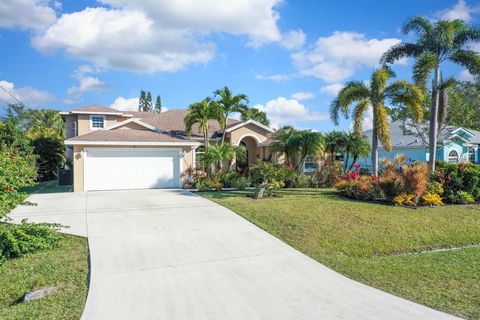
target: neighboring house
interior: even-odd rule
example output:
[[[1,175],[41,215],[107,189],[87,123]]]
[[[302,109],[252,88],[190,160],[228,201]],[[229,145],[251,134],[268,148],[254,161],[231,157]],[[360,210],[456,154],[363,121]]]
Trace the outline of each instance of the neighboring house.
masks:
[[[198,132],[198,127],[194,126],[191,136],[186,135],[184,121],[187,110],[171,110],[161,113],[137,112],[124,112],[97,105],[91,105],[61,113],[66,123],[66,135],[67,157],[73,164],[73,188],[75,192],[96,190],[167,188],[181,188],[186,179],[185,170],[189,167],[196,168],[196,158],[200,158],[204,151],[203,138]],[[254,120],[242,121],[228,118],[226,142],[236,145],[245,145],[247,152],[247,161],[243,163],[232,162],[233,166],[246,167],[252,164],[258,159],[277,161],[277,157],[270,152],[272,129]],[[212,144],[220,141],[222,132],[217,121],[211,121],[209,125],[209,136]]]
[[[440,133],[438,141],[438,145],[436,157],[439,160],[452,163],[480,163],[479,144],[480,146],[480,132],[460,127],[446,126]],[[429,158],[428,146],[418,134],[410,134],[417,131],[413,128],[406,130],[402,122],[391,122],[391,138],[393,150],[388,153],[380,144],[379,151],[379,160],[383,157],[392,159],[397,155],[402,154],[407,157],[407,161],[412,162],[419,161],[426,162]],[[358,161],[362,166],[370,168],[371,164],[370,158],[364,158]],[[372,130],[368,130],[364,132],[366,138],[370,143],[372,135]]]

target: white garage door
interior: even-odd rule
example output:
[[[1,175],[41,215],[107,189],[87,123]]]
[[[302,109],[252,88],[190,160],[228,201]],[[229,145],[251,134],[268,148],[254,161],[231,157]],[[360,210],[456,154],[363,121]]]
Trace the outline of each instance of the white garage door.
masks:
[[[135,189],[168,188],[179,188],[181,183],[180,179],[181,165],[181,149],[149,148],[86,148],[84,154],[84,179],[85,191],[102,190]]]

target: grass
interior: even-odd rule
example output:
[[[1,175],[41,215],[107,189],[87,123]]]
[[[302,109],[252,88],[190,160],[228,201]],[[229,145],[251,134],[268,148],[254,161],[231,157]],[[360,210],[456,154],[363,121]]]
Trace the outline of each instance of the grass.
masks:
[[[280,191],[281,198],[255,200],[245,196],[252,193],[247,191],[200,193],[205,197],[227,207],[304,253],[335,270],[361,282],[439,310],[472,319],[480,319],[480,247],[428,253],[418,253],[425,250],[455,247],[480,243],[480,205],[412,209],[346,199],[332,190],[306,189],[292,189]]]
[[[0,265],[0,319],[79,319],[84,307],[87,292],[88,256],[87,238],[65,235],[58,247],[52,250],[38,252],[8,261]],[[42,299],[24,303],[18,303],[25,293],[48,286],[53,286],[57,288],[56,292]]]
[[[58,187],[57,184],[57,180],[52,180],[50,181],[40,182],[31,187],[23,188],[21,191],[25,192],[29,194],[38,193],[42,194],[45,193],[56,193],[71,192],[72,190],[73,189],[69,186],[63,187]]]

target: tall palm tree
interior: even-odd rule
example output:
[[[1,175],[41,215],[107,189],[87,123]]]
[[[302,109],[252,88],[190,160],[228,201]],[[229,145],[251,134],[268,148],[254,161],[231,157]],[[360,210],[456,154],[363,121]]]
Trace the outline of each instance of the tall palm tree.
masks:
[[[217,103],[218,103],[222,110],[221,128],[223,131],[221,143],[222,144],[224,143],[226,134],[225,130],[226,128],[229,115],[234,112],[238,112],[242,113],[247,107],[246,105],[249,101],[247,95],[241,94],[233,95],[229,88],[226,85],[224,88],[214,91],[215,97],[218,97]]]
[[[420,121],[423,117],[423,113],[422,102],[424,98],[423,91],[416,86],[405,81],[399,80],[388,85],[388,81],[396,75],[388,68],[384,67],[373,72],[369,85],[359,81],[351,81],[341,90],[336,98],[332,103],[330,113],[331,119],[337,125],[340,111],[347,119],[349,116],[349,108],[351,104],[357,103],[353,109],[354,119],[354,132],[359,137],[363,137],[362,128],[363,116],[370,106],[373,112],[372,153],[372,174],[376,176],[378,173],[378,142],[380,141],[387,151],[391,151],[392,148],[391,143],[389,121],[388,116],[389,110],[385,103],[389,100],[393,105],[403,106],[409,109],[415,120]]]
[[[259,122],[263,124],[264,125],[269,126],[270,122],[265,112],[260,110],[256,108],[247,108],[242,112],[241,117],[242,121],[246,121],[251,119]]]
[[[30,137],[49,137],[58,140],[63,140],[65,137],[65,125],[58,111],[46,109],[40,110],[34,110],[30,127],[27,133]]]
[[[275,133],[273,139],[275,140],[272,144],[272,149],[274,152],[283,153],[285,156],[285,165],[292,165],[295,160],[295,156],[296,148],[294,138],[296,131],[292,126],[284,126]]]
[[[209,147],[209,134],[208,136],[209,122],[211,120],[222,121],[222,111],[219,105],[209,97],[208,97],[199,102],[194,103],[189,106],[187,115],[186,115],[184,120],[186,133],[190,135],[193,127],[196,123],[198,126],[198,133],[203,135],[204,140],[205,150],[207,151]]]
[[[343,132],[337,131],[333,131],[328,133],[324,135],[325,150],[328,155],[330,155],[331,159],[331,164],[333,165],[335,161],[335,157],[338,152],[343,151],[345,143],[345,133]]]
[[[371,148],[370,144],[366,139],[362,137],[358,137],[356,133],[349,133],[345,135],[345,142],[344,149],[346,156],[344,164],[344,170],[346,173],[349,160],[352,155],[352,162],[348,168],[349,172],[352,169],[358,158],[362,157],[366,158],[370,154]]]
[[[440,116],[440,120],[445,118],[447,104],[442,101],[442,96],[446,95],[442,93],[441,68],[442,63],[449,61],[464,67],[474,76],[480,76],[480,56],[476,51],[465,49],[470,42],[480,42],[480,28],[470,27],[462,20],[439,20],[433,23],[422,17],[413,17],[405,23],[402,30],[404,34],[415,33],[418,38],[417,43],[400,43],[390,48],[381,59],[382,64],[390,64],[397,60],[412,56],[416,61],[413,70],[413,77],[416,84],[426,88],[429,76],[433,73],[434,77],[432,85],[432,103],[430,112],[429,135],[429,166],[432,172],[435,168],[436,153],[439,127],[439,113],[444,113]],[[444,110],[439,110],[443,104]]]
[[[323,137],[321,133],[308,130],[303,130],[295,132],[292,138],[293,144],[297,149],[296,151],[299,155],[299,160],[297,168],[298,171],[301,171],[305,163],[307,156],[310,156],[315,158],[319,156],[324,150],[324,141]]]

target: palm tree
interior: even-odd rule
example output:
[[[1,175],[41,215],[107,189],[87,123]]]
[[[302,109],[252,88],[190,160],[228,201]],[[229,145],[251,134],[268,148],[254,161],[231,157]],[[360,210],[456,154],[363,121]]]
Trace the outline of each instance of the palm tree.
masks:
[[[267,117],[266,113],[256,108],[246,108],[243,113],[242,111],[241,117],[242,121],[246,121],[251,119],[259,122],[263,124],[264,125],[268,126],[270,125],[270,121]]]
[[[200,102],[194,103],[189,106],[187,115],[186,115],[184,120],[186,133],[190,136],[193,126],[198,123],[198,133],[203,135],[204,140],[205,150],[207,151],[209,147],[209,134],[208,136],[209,122],[211,120],[222,121],[222,111],[219,105],[209,97],[207,97]]]
[[[42,137],[49,137],[58,140],[64,140],[65,136],[65,124],[58,111],[46,109],[32,111],[32,119],[27,134],[30,138],[34,139]]]
[[[333,131],[328,133],[324,136],[325,149],[326,153],[330,155],[331,159],[331,164],[333,165],[335,161],[335,157],[337,153],[342,151],[344,149],[345,141],[345,133],[343,132],[337,131]]]
[[[226,134],[225,130],[226,128],[229,115],[234,112],[238,112],[242,113],[247,107],[246,105],[249,101],[247,95],[241,94],[233,95],[229,88],[226,85],[224,88],[214,91],[215,97],[220,97],[217,101],[222,111],[221,128],[223,131],[221,143],[222,144],[224,143]]]
[[[295,142],[293,138],[295,135],[296,130],[291,126],[284,126],[275,133],[273,139],[275,140],[272,144],[272,149],[274,152],[283,153],[285,156],[285,165],[292,165],[295,159],[295,153],[297,149],[295,145]]]
[[[299,160],[297,169],[300,173],[305,163],[307,156],[311,156],[315,158],[319,156],[324,150],[324,140],[322,135],[318,132],[314,132],[310,130],[303,130],[294,132],[292,139],[292,143],[297,149],[296,151],[299,155]]]
[[[223,161],[227,161],[231,162],[235,157],[240,161],[244,161],[246,156],[246,151],[244,146],[235,146],[226,142],[225,144],[214,144],[206,151],[204,155],[204,159],[206,163],[206,166],[212,165],[214,169],[213,171],[217,170],[222,171],[223,167]]]
[[[345,135],[345,142],[344,149],[346,157],[344,164],[344,170],[346,173],[350,156],[352,156],[352,162],[348,168],[348,171],[351,171],[354,165],[358,158],[362,157],[366,158],[370,153],[371,147],[367,140],[362,137],[358,137],[355,133],[349,133]]]
[[[405,23],[402,30],[404,34],[416,33],[418,39],[416,43],[400,43],[390,48],[381,58],[382,64],[388,64],[407,57],[412,57],[416,59],[413,71],[413,77],[416,84],[426,89],[428,77],[433,73],[434,77],[431,90],[432,94],[432,103],[430,112],[429,135],[429,166],[432,172],[435,168],[436,153],[439,127],[439,113],[444,113],[440,116],[440,120],[445,119],[447,103],[442,103],[442,97],[447,94],[442,93],[441,66],[443,62],[449,61],[464,67],[474,76],[480,76],[480,55],[475,51],[466,49],[467,43],[480,41],[480,28],[470,27],[462,20],[439,20],[433,23],[422,17],[413,17]],[[443,104],[445,110],[439,110]],[[450,87],[443,85],[443,89]]]
[[[372,153],[372,174],[376,176],[378,173],[378,142],[380,141],[387,152],[392,150],[388,115],[389,110],[385,103],[388,99],[393,104],[407,107],[411,112],[415,120],[420,121],[423,117],[423,113],[422,102],[424,98],[423,91],[414,85],[402,80],[395,81],[389,85],[387,81],[396,75],[388,68],[384,67],[373,72],[369,85],[359,81],[351,81],[341,90],[336,98],[332,103],[330,113],[331,119],[337,125],[340,111],[347,119],[349,116],[349,106],[356,103],[353,113],[354,115],[354,132],[359,137],[363,137],[362,128],[363,116],[370,106],[373,112]]]

